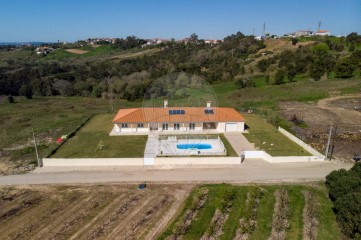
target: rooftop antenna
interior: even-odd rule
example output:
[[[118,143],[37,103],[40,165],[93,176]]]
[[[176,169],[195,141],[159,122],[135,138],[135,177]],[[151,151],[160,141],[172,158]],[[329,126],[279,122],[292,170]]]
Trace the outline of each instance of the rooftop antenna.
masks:
[[[263,28],[263,37],[265,37],[266,33],[265,35],[266,23],[264,21]]]
[[[318,24],[318,31],[320,31],[322,21],[320,20]]]

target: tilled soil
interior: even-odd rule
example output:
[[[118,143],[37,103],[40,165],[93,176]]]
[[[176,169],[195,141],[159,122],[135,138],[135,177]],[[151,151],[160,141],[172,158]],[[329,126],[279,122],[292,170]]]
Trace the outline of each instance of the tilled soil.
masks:
[[[1,191],[7,194],[0,197],[0,225],[1,239],[137,239],[147,236],[155,236],[163,230],[186,198],[193,186],[187,185],[148,185],[145,190],[139,190],[136,185],[96,185],[74,186],[29,186],[11,188],[3,186],[0,190],[7,188],[11,191]]]
[[[353,95],[351,96],[339,96],[320,100],[317,104],[313,103],[295,102],[280,102],[281,114],[286,120],[291,120],[295,114],[298,120],[302,121],[307,126],[300,126],[294,125],[292,129],[298,137],[306,142],[324,155],[326,147],[330,127],[332,124],[333,128],[331,143],[331,148],[332,156],[338,159],[348,161],[352,161],[354,154],[361,154],[361,95]]]

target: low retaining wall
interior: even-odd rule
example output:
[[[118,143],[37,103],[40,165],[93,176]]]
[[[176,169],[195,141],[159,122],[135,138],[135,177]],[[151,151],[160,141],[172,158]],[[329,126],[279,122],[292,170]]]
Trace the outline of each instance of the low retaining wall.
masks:
[[[294,142],[306,150],[313,155],[319,157],[324,157],[322,158],[326,157],[320,153],[316,150],[304,142],[300,139],[295,136],[284,129],[280,127],[277,129],[284,135],[292,141]]]
[[[245,159],[262,159],[268,162],[273,163],[284,163],[303,162],[307,162],[324,161],[324,157],[314,156],[277,156],[279,157],[269,155],[269,154],[264,151],[245,151]]]
[[[183,165],[189,165],[187,166],[196,165],[229,165],[240,164],[241,162],[241,158],[239,157],[178,157],[180,158],[174,157],[156,157],[154,163],[155,166],[162,166]]]
[[[42,159],[43,165],[44,166],[143,166],[143,158],[44,158]]]

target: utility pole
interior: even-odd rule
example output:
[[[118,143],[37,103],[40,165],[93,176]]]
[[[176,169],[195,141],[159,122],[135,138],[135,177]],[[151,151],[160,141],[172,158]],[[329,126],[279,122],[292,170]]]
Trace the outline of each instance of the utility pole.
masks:
[[[37,145],[34,132],[34,129],[32,128],[33,137],[35,149],[37,162],[38,163],[38,167],[41,167],[40,160],[38,154]]]
[[[328,141],[327,143],[325,155],[325,160],[327,160],[328,156],[329,149],[331,138],[332,133],[333,129],[333,125],[331,124],[329,131]]]

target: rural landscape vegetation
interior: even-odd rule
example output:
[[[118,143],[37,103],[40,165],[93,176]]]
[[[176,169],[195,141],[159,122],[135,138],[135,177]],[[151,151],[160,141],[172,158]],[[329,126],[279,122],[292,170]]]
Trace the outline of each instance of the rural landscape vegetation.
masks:
[[[20,44],[14,43],[0,44],[0,177],[30,173],[38,166],[37,155],[41,158],[53,157],[58,158],[142,158],[148,136],[109,136],[112,127],[112,120],[118,109],[142,107],[144,96],[153,83],[164,76],[176,73],[181,77],[186,74],[198,76],[212,88],[217,98],[218,106],[235,108],[245,117],[248,130],[244,135],[258,150],[264,150],[272,156],[310,156],[307,151],[284,136],[276,129],[281,126],[323,154],[329,145],[327,161],[352,164],[351,168],[332,171],[324,181],[231,183],[145,183],[146,189],[138,190],[138,183],[115,183],[52,185],[0,185],[0,239],[244,239],[361,239],[361,162],[354,162],[361,153],[361,34],[351,32],[342,36],[297,36],[264,34],[261,38],[238,31],[219,40],[209,41],[194,33],[181,40],[172,39],[156,42],[134,36],[99,40],[91,38],[67,43],[59,42]],[[239,156],[226,138],[220,134],[229,157]],[[174,98],[175,92],[169,91],[168,99]],[[65,141],[56,141],[65,134]],[[190,97],[185,92],[181,98]],[[140,183],[147,179],[138,179]]]

